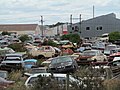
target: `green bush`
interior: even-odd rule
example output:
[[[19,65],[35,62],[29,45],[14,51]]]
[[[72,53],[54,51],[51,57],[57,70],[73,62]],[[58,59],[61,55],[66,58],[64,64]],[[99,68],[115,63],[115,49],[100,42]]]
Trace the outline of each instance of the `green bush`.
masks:
[[[14,43],[12,44],[11,44],[7,47],[11,48],[17,52],[23,52],[27,51],[23,44],[21,43]]]
[[[61,36],[61,40],[68,40],[74,43],[75,43],[79,44],[81,39],[80,40],[80,36],[77,34],[69,34]]]
[[[5,35],[10,35],[10,33],[6,31],[4,31],[0,34]]]
[[[116,31],[117,32],[111,32],[109,35],[109,40],[112,42],[116,40],[120,39],[120,32]]]
[[[28,35],[24,34],[25,35],[22,35],[18,38],[23,42],[27,41],[31,39]]]
[[[54,42],[51,40],[45,40],[42,45],[51,45],[49,46],[57,47],[58,45]]]

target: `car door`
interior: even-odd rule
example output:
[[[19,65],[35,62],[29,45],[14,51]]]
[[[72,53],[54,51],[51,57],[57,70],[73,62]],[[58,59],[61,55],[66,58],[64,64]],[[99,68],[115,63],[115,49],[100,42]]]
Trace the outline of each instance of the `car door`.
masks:
[[[120,60],[117,60],[112,62],[109,64],[111,67],[111,71],[112,69],[113,76],[115,76],[119,74],[120,74]]]
[[[98,60],[100,61],[103,61],[104,59],[104,54],[100,51],[98,51],[98,58],[99,56]]]
[[[54,55],[54,51],[53,50],[50,46],[46,46],[44,49],[44,50],[46,57],[52,57]]]

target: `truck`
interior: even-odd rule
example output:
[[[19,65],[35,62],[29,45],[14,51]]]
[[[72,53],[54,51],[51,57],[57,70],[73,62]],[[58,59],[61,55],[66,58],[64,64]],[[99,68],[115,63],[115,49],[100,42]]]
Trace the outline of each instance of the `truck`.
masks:
[[[27,55],[24,51],[24,53],[18,53],[6,54],[3,60],[0,65],[0,69],[9,71],[21,69],[24,69],[24,59],[28,58],[27,57]]]

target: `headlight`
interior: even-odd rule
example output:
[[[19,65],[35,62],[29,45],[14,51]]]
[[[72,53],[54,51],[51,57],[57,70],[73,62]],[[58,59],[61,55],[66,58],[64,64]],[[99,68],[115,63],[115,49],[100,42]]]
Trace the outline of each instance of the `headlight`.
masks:
[[[94,60],[93,56],[92,58],[88,58],[87,60],[92,61],[90,60]]]
[[[49,68],[53,68],[53,67],[50,63]]]
[[[88,58],[87,60],[92,60],[92,58]]]
[[[1,63],[1,65],[6,65],[6,63]]]
[[[62,68],[62,66],[58,66],[57,68]]]

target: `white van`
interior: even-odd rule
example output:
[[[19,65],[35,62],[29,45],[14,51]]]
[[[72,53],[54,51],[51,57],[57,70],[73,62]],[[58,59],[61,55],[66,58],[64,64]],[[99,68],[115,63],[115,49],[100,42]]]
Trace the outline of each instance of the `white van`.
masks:
[[[102,41],[108,41],[109,39],[109,33],[106,33],[102,34],[102,35],[100,39]]]

